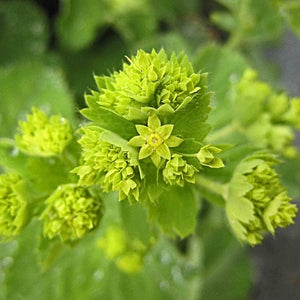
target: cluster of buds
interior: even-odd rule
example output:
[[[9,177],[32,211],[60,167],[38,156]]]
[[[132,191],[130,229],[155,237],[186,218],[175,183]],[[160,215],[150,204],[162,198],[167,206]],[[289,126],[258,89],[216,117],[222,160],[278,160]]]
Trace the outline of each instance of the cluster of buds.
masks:
[[[58,115],[51,116],[50,118],[42,111],[36,108],[31,109],[33,114],[27,115],[27,121],[19,121],[19,132],[15,137],[19,149],[31,155],[47,157],[61,154],[72,139],[73,136],[70,123],[64,118]]]
[[[25,184],[23,180],[19,175],[10,173],[0,175],[0,235],[3,240],[16,236],[27,223],[27,216],[28,212],[27,203],[27,199],[25,198],[25,194],[24,188]]]
[[[183,53],[177,56],[174,53],[169,60],[163,49],[158,54],[154,49],[150,54],[140,50],[135,57],[128,58],[129,64],[124,63],[122,71],[113,73],[110,77],[96,77],[96,82],[100,91],[93,94],[96,100],[99,105],[113,110],[129,119],[135,119],[140,116],[139,111],[142,107],[159,107],[165,104],[169,105],[175,110],[181,106],[184,106],[194,98],[202,87],[201,78],[200,74],[195,73],[191,64]]]
[[[300,129],[300,98],[295,98],[289,99],[286,94],[273,92],[271,88],[267,83],[257,80],[257,73],[249,68],[245,72],[241,80],[234,88],[233,93],[233,97],[235,113],[235,118],[238,122],[239,126],[248,138],[259,147],[266,148],[281,154],[287,157],[292,158],[297,156],[297,150],[293,145],[294,137],[293,129]],[[248,113],[251,108],[252,114]]]
[[[46,200],[46,207],[40,217],[44,225],[44,235],[51,239],[57,236],[64,242],[74,241],[83,237],[88,232],[96,228],[102,217],[103,211],[103,205],[101,200],[91,195],[86,188],[72,184],[66,184],[58,187],[56,191]]]
[[[285,189],[281,183],[278,175],[272,166],[278,162],[272,155],[261,153],[246,158],[239,163],[234,172],[233,177],[229,184],[228,189],[226,208],[227,215],[231,226],[234,232],[239,239],[247,242],[253,246],[261,242],[263,238],[263,234],[267,232],[274,234],[276,227],[285,227],[293,223],[297,210],[296,205],[290,203],[291,198],[289,198]]]

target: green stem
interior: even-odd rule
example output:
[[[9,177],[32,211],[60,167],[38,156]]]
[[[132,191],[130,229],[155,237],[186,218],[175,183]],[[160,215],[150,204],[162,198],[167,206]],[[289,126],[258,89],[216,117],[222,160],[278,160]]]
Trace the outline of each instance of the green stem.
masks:
[[[241,32],[237,32],[232,34],[231,35],[228,40],[225,46],[229,49],[231,50],[235,50],[235,49],[239,48],[239,46],[242,40],[242,36]]]
[[[181,155],[187,157],[197,157],[197,155],[198,153],[191,154],[179,153]]]
[[[208,137],[209,142],[216,142],[216,141],[229,135],[238,130],[238,127],[236,123],[232,123],[222,128],[211,133]]]
[[[209,190],[214,193],[217,194],[221,195],[224,199],[226,198],[227,190],[227,185],[219,183],[208,178],[202,175],[197,175],[196,178],[196,185]]]

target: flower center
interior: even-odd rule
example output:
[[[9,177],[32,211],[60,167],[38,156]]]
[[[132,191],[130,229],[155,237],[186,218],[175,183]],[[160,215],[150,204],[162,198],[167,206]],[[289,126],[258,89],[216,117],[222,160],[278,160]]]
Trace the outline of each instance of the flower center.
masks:
[[[155,149],[157,148],[164,142],[160,135],[154,132],[154,133],[151,134],[147,141],[147,142],[151,147]]]

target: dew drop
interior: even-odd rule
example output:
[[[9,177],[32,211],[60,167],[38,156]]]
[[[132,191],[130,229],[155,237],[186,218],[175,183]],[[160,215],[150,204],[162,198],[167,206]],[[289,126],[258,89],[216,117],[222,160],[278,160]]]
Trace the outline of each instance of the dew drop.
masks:
[[[165,265],[170,264],[171,260],[171,258],[170,254],[166,251],[162,251],[160,255],[160,259],[161,263]]]
[[[11,156],[14,157],[16,157],[19,153],[19,152],[18,148],[14,147],[11,152]]]
[[[49,164],[54,165],[55,164],[55,160],[52,158],[51,158],[48,160]]]
[[[178,283],[182,283],[184,279],[183,278],[182,272],[179,266],[174,266],[171,271],[172,277],[174,281]]]
[[[238,81],[238,77],[237,74],[233,73],[232,73],[229,78],[229,80],[233,83],[237,82]]]
[[[104,273],[103,270],[99,269],[95,271],[93,275],[93,277],[96,282],[100,282],[104,277]]]
[[[1,261],[1,264],[3,268],[7,268],[13,264],[14,262],[14,261],[13,257],[8,257],[10,256],[6,257]]]
[[[170,286],[169,282],[164,280],[162,281],[161,281],[159,285],[161,290],[165,290],[165,291],[169,290]]]

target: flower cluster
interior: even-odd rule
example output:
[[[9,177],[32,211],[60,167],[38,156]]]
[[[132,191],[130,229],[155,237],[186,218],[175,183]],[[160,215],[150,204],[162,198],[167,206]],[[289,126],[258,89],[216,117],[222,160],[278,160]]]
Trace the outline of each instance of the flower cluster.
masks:
[[[25,225],[27,221],[27,202],[24,196],[24,182],[20,176],[16,174],[7,173],[0,175],[0,235],[2,239],[8,239],[18,234]]]
[[[147,202],[149,181],[156,184],[178,185],[183,187],[185,182],[194,183],[196,172],[206,166],[217,168],[224,166],[220,158],[214,157],[222,150],[209,145],[205,147],[204,140],[211,127],[206,123],[210,109],[209,105],[211,93],[207,92],[206,79],[206,74],[195,74],[185,55],[181,54],[177,56],[173,54],[169,60],[163,49],[158,54],[153,50],[150,54],[139,50],[136,56],[129,59],[130,64],[124,64],[122,71],[116,72],[109,77],[95,77],[99,91],[86,96],[86,100],[88,107],[82,110],[82,114],[93,122],[85,125],[80,129],[83,135],[79,141],[82,147],[82,163],[72,171],[80,177],[79,184],[86,185],[100,184],[104,191],[119,191],[119,200],[126,198],[131,202],[141,200]]]
[[[105,191],[119,191],[120,200],[121,200],[128,196],[133,196],[138,200],[139,193],[136,167],[130,156],[130,153],[113,144],[106,142],[101,139],[101,135],[102,131],[94,127],[86,127],[82,129],[84,134],[79,141],[83,150],[83,165],[74,169],[72,172],[78,174],[80,178],[79,180],[79,184],[86,185],[100,184]]]
[[[183,159],[181,155],[175,154],[173,154],[171,159],[167,162],[165,169],[163,171],[163,176],[164,180],[167,184],[174,185],[178,185],[182,187],[184,186],[185,181],[191,183],[195,183],[195,176],[196,168],[191,165],[190,165]]]
[[[198,91],[202,89],[202,84],[200,74],[195,73],[186,56],[182,53],[177,56],[174,53],[169,60],[163,49],[158,54],[154,49],[150,54],[140,50],[135,57],[128,58],[129,64],[124,63],[122,71],[113,73],[110,77],[95,77],[100,92],[95,92],[94,95],[98,104],[113,110],[129,119],[134,119],[139,116],[138,111],[143,107],[153,107],[157,108],[165,104],[169,105],[175,110],[187,104],[196,96]]]
[[[71,127],[69,122],[64,118],[58,115],[51,116],[49,119],[43,111],[33,107],[32,114],[27,116],[27,121],[19,121],[19,131],[20,133],[15,136],[18,148],[31,155],[42,156],[47,157],[61,154],[73,138]]]
[[[51,239],[58,235],[62,241],[73,241],[83,237],[88,232],[94,229],[98,224],[102,217],[103,211],[103,205],[101,200],[92,196],[86,188],[72,184],[66,184],[58,187],[56,190],[46,201],[47,206],[40,217],[44,224],[44,235]]]
[[[295,157],[297,154],[297,150],[292,144],[294,137],[293,129],[300,129],[300,98],[289,99],[285,93],[274,93],[269,86],[269,85],[256,79],[258,74],[254,71],[248,68],[245,72],[240,82],[234,88],[233,94],[235,113],[235,117],[243,131],[249,139],[260,147],[270,149],[287,157]]]
[[[281,183],[278,175],[272,167],[277,161],[270,154],[258,154],[245,158],[236,168],[232,179],[229,185],[228,196],[226,208],[228,219],[235,233],[239,239],[247,241],[253,246],[261,242],[263,238],[262,234],[268,231],[274,235],[276,227],[285,227],[293,223],[297,210],[295,205],[290,203],[291,199],[289,198],[285,189]]]

